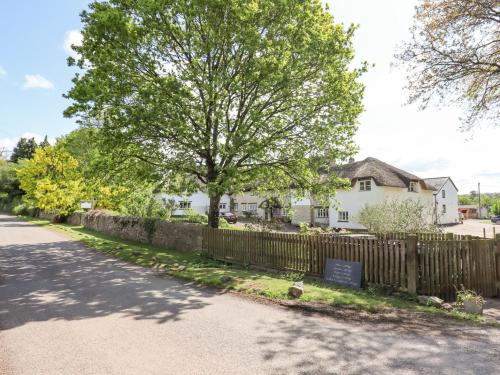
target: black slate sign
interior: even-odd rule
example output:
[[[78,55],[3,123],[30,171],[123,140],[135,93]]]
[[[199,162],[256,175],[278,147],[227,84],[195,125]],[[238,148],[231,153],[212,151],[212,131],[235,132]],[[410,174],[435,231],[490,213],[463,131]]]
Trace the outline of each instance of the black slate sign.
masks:
[[[325,268],[325,280],[329,281],[356,289],[361,289],[362,266],[362,262],[356,262],[346,261],[335,259],[327,258]]]

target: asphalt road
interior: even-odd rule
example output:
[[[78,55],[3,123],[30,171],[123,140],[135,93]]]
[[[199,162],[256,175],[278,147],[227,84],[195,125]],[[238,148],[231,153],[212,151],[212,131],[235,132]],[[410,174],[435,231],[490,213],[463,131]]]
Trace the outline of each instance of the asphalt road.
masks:
[[[0,214],[0,374],[163,374],[412,374],[416,373],[477,374],[498,374],[500,370],[500,340],[498,330],[460,326],[445,334],[441,323],[408,330],[404,325],[386,325],[335,320],[329,317],[307,316],[299,312],[257,303],[229,294],[219,294],[209,289],[200,288],[168,278],[160,278],[151,271],[127,264],[86,248],[60,234]]]

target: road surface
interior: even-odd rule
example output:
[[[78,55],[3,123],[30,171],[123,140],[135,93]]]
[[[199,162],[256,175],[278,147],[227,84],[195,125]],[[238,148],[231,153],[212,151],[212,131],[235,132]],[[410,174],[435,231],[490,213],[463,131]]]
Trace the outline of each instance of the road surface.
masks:
[[[493,238],[495,233],[500,234],[500,224],[492,224],[489,220],[483,219],[467,219],[469,220],[464,220],[463,224],[459,224],[451,226],[444,227],[444,231],[457,234],[468,235],[483,237],[484,233],[484,229],[487,238]]]
[[[117,260],[89,249],[61,234],[0,214],[0,374],[83,374],[322,374],[414,374],[418,373],[471,374],[498,374],[500,366],[500,341],[498,330],[460,326],[452,335],[443,332],[441,324],[408,330],[402,325],[387,325],[349,322],[318,316],[307,316],[299,312],[257,303],[231,294],[218,293],[171,279],[159,277],[152,272]]]

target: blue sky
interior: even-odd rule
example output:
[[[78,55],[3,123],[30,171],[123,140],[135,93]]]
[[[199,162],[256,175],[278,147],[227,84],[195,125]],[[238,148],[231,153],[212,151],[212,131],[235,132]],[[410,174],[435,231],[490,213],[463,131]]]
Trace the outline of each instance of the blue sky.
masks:
[[[42,135],[47,134],[52,138],[68,132],[75,127],[73,120],[64,119],[61,114],[68,102],[61,96],[70,86],[70,80],[74,73],[66,64],[67,53],[64,48],[66,33],[71,30],[80,28],[79,13],[87,5],[88,1],[78,0],[34,0],[12,1],[0,1],[0,65],[6,73],[0,79],[0,138],[14,138],[26,133],[30,133]],[[30,79],[31,86],[41,85],[42,88],[25,88],[26,75],[35,76]],[[53,88],[42,80],[37,75],[42,77],[52,84]]]
[[[360,126],[356,139],[360,149],[356,159],[372,156],[414,173],[421,177],[451,176],[462,193],[472,191],[481,181],[483,191],[500,191],[500,165],[497,154],[500,127],[493,128],[490,123],[473,132],[465,133],[459,132],[461,109],[451,106],[420,111],[414,106],[404,105],[406,98],[404,90],[405,72],[390,66],[397,47],[408,36],[416,0],[327,0],[337,21],[345,24],[356,23],[360,25],[355,38],[357,61],[365,60],[376,65],[362,78],[367,87],[364,101],[366,110],[360,118]],[[61,95],[70,87],[74,70],[67,67],[68,43],[77,39],[80,27],[79,12],[89,4],[88,0],[6,0],[0,2],[0,148],[11,149],[20,136],[34,135],[39,138],[46,134],[52,139],[76,128],[74,120],[63,118],[62,113],[68,103]]]

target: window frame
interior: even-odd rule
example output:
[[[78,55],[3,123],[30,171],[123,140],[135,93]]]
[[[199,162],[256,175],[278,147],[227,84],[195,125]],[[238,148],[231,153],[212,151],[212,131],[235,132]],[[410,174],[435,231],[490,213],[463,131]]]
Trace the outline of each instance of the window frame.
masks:
[[[233,203],[233,209],[234,211],[238,211],[238,203]]]
[[[338,211],[338,222],[349,222],[349,211]]]
[[[320,219],[328,219],[329,217],[329,208],[327,207],[326,207],[319,206],[315,207],[315,218]]]
[[[228,204],[224,202],[220,202],[219,205],[219,210],[223,209],[224,210],[226,209],[227,205]]]
[[[408,191],[411,192],[418,193],[418,182],[416,181],[411,181],[409,182]]]
[[[371,183],[371,179],[360,179],[359,182],[359,191],[362,192],[370,191],[372,190],[371,188],[372,184]]]
[[[257,203],[248,203],[247,206],[247,211],[252,212],[256,212],[257,210]]]
[[[179,209],[182,210],[190,209],[191,207],[192,201],[184,200],[180,201],[179,202]]]
[[[442,212],[444,215],[447,211],[447,209],[446,204],[442,204]]]
[[[446,193],[444,189],[442,190],[442,194],[441,194],[443,199],[446,199]]]
[[[247,203],[241,203],[241,211],[243,212],[247,211]]]

